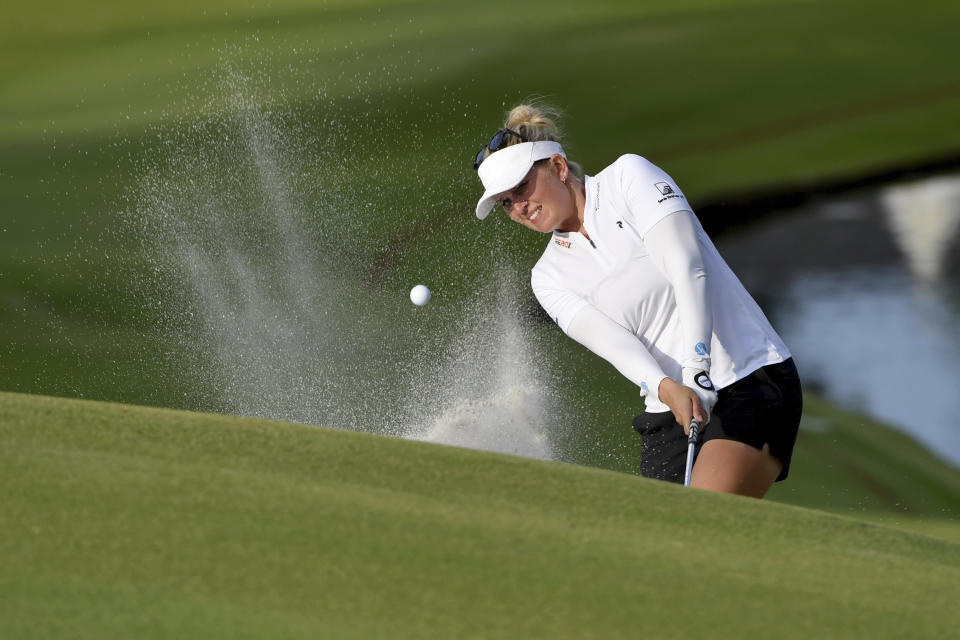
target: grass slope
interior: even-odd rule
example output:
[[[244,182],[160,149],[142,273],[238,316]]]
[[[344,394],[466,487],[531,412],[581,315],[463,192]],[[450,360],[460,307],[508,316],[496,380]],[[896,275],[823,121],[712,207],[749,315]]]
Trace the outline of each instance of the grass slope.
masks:
[[[478,187],[466,159],[498,125],[503,108],[529,94],[544,94],[568,110],[567,137],[570,154],[594,172],[627,150],[647,155],[673,173],[695,205],[733,191],[855,175],[958,152],[960,132],[954,125],[960,98],[953,68],[960,46],[953,34],[959,5],[943,0],[911,2],[908,18],[898,2],[807,2],[732,0],[553,2],[396,2],[275,0],[271,3],[178,0],[150,6],[107,0],[82,4],[51,0],[9,7],[0,26],[0,209],[6,213],[0,232],[0,355],[0,389],[190,408],[217,404],[202,382],[183,375],[185,355],[168,342],[158,345],[155,310],[170,302],[135,297],[132,281],[150,275],[132,239],[108,232],[122,226],[120,213],[137,195],[140,159],[163,156],[158,130],[188,132],[198,114],[227,108],[235,100],[228,67],[251,79],[242,97],[276,114],[292,113],[298,127],[332,147],[337,159],[296,169],[317,172],[302,178],[321,192],[282,194],[347,211],[376,211],[376,221],[352,242],[362,246],[346,260],[354,267],[356,295],[368,295],[372,285],[402,300],[411,281],[430,278],[450,301],[465,300],[490,271],[490,246],[499,247],[521,273],[541,250],[540,240],[491,221],[481,226],[469,215]],[[329,177],[342,162],[357,184]],[[325,212],[309,208],[310,221],[322,226]]]
[[[960,544],[803,508],[708,493],[596,469],[528,460],[362,434],[228,417],[4,393],[0,395],[0,474],[5,496],[0,525],[0,612],[5,638],[201,637],[205,638],[620,637],[754,637],[776,628],[781,637],[945,637],[955,629],[953,606],[960,581]]]
[[[795,451],[789,481],[774,486],[768,497],[774,500],[826,510],[949,538],[960,542],[960,471],[950,464],[934,457],[907,435],[854,412],[842,410],[809,391],[805,396],[804,418]]]

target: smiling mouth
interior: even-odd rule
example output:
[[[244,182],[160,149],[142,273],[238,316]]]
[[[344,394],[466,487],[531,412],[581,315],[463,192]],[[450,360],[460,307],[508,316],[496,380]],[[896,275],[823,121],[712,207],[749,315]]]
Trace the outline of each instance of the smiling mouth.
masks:
[[[542,206],[541,205],[534,213],[528,217],[529,222],[534,222],[540,214],[542,210]]]

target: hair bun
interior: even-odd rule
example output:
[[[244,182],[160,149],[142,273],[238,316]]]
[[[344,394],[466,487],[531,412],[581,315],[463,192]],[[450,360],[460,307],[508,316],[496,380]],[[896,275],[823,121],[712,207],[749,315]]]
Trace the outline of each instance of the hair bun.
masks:
[[[515,131],[532,141],[542,141],[546,140],[559,141],[560,137],[560,132],[556,122],[560,115],[560,111],[552,106],[526,103],[515,107],[508,113],[505,127]]]

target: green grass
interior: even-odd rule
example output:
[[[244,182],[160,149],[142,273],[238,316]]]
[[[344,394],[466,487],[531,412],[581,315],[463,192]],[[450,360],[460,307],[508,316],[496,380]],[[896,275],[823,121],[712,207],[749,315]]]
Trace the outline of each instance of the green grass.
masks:
[[[343,291],[375,310],[351,339],[386,351],[442,330],[498,265],[523,278],[543,243],[494,218],[480,225],[470,213],[479,187],[465,160],[500,123],[502,110],[525,96],[540,93],[567,110],[567,149],[592,172],[626,151],[642,153],[673,173],[695,205],[736,192],[841,179],[958,153],[956,3],[901,3],[697,1],[661,3],[352,2],[190,3],[179,1],[145,6],[119,2],[18,4],[5,10],[0,35],[0,390],[184,408],[221,407],[215,385],[193,364],[205,357],[186,330],[164,316],[177,283],[153,279],[148,258],[122,221],[150,170],[184,149],[165,150],[164,140],[189,137],[205,114],[228,120],[237,95],[269,109],[295,162],[293,198],[302,200],[313,228],[329,225],[327,203],[368,220],[334,257],[347,274]],[[244,636],[416,637],[752,635],[775,626],[789,636],[943,636],[957,582],[958,473],[895,432],[810,397],[790,479],[761,504],[660,485],[635,477],[638,440],[627,424],[640,403],[629,383],[548,326],[532,323],[545,367],[564,371],[556,382],[575,402],[558,410],[564,459],[595,468],[535,462],[362,435],[223,417],[0,394],[1,474],[7,497],[0,512],[0,613],[5,637]],[[414,324],[404,296],[416,280],[432,283],[436,299]],[[755,597],[769,605],[744,612],[743,602]],[[227,170],[214,162],[207,179]]]
[[[4,393],[0,395],[0,473],[5,495],[0,532],[0,618],[8,638],[197,637],[413,638],[418,637],[753,637],[776,625],[782,637],[944,637],[952,633],[960,567],[958,543],[815,510],[699,491],[592,468],[522,459],[364,434],[229,417]]]
[[[859,414],[837,408],[812,392],[805,395],[804,418],[789,479],[775,485],[768,495],[770,499],[834,512],[895,526],[947,537],[960,542],[960,472],[953,465],[932,457],[930,453],[906,435]]]

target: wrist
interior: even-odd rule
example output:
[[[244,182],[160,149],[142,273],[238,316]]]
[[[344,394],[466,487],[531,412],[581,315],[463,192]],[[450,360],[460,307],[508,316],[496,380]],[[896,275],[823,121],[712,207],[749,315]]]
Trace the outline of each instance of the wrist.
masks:
[[[641,392],[641,396],[645,399],[645,403],[648,404],[652,401],[655,402],[662,402],[660,395],[660,386],[665,379],[669,379],[665,375],[650,381],[650,384],[646,381],[641,382],[640,386]]]
[[[699,400],[705,419],[704,424],[709,422],[711,413],[714,406],[718,400],[718,394],[714,385],[707,372],[701,369],[684,367],[682,371],[683,373],[683,385],[691,389],[696,395]]]
[[[683,360],[682,365],[683,370],[691,369],[694,370],[703,371],[709,375],[711,367],[711,359],[709,355],[704,356],[697,356],[689,358]]]
[[[670,406],[674,395],[677,389],[684,386],[682,383],[669,377],[665,376],[659,380],[656,390],[657,390],[656,399],[663,404]]]
[[[699,367],[691,367],[683,366],[682,371],[683,385],[696,389],[715,393],[716,390],[709,375],[709,371]]]

